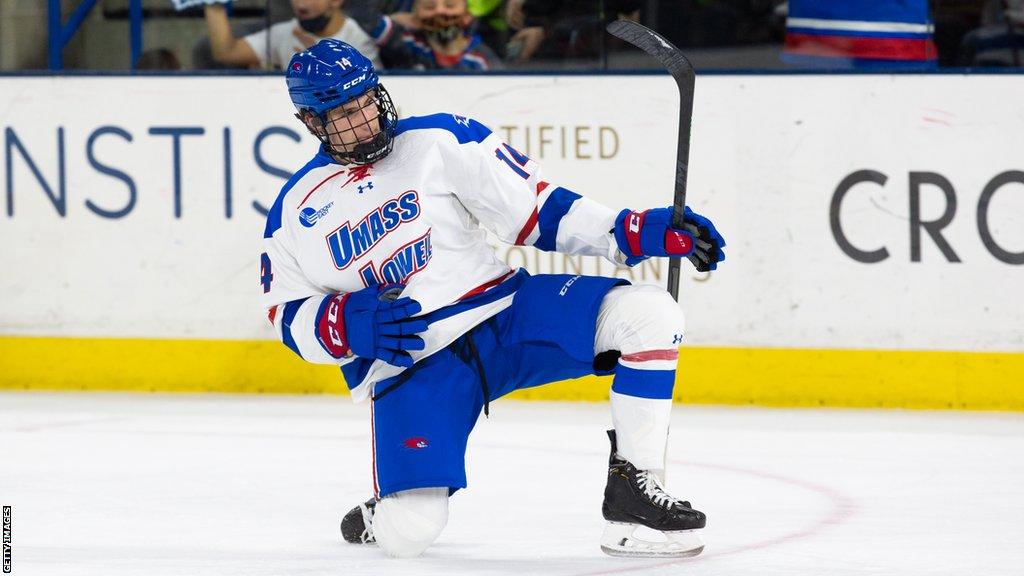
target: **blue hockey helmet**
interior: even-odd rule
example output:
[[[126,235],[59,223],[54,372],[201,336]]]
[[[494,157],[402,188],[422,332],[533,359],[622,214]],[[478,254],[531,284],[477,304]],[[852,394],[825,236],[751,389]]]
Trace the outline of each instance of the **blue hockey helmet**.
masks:
[[[391,152],[398,115],[389,94],[382,85],[371,61],[352,46],[339,40],[328,38],[291,58],[286,73],[286,80],[291,99],[298,111],[297,116],[322,143],[326,151],[337,161],[344,164],[369,164],[382,158]]]

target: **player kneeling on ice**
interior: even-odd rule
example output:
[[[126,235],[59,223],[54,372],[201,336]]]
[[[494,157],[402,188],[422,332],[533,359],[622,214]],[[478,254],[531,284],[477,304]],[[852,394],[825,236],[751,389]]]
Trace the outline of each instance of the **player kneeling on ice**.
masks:
[[[539,166],[475,120],[447,113],[401,119],[369,60],[344,42],[327,39],[291,58],[285,78],[300,120],[323,143],[317,154],[286,183],[267,217],[261,280],[269,317],[284,344],[308,362],[339,364],[355,401],[371,398],[374,497],[345,515],[341,527],[345,541],[377,545],[394,557],[418,556],[438,537],[447,522],[449,494],[467,486],[464,460],[467,441],[481,410],[487,415],[490,402],[513,391],[588,374],[615,374],[610,397],[614,428],[603,514],[609,522],[601,547],[611,555],[689,556],[704,548],[695,531],[705,526],[705,515],[665,492],[662,482],[678,347],[685,331],[683,313],[667,291],[614,278],[565,275],[534,275],[507,267],[487,244],[484,227],[507,243],[566,253],[600,256],[632,266],[651,256],[686,256],[701,270],[715,270],[725,243],[710,221],[687,209],[684,229],[670,228],[671,209],[617,212],[544,179]],[[658,543],[635,538],[632,532],[641,525],[666,534]]]

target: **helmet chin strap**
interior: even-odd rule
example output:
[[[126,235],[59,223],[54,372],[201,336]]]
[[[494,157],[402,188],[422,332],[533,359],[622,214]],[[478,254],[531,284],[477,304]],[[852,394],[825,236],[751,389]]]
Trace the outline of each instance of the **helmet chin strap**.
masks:
[[[359,143],[352,147],[351,151],[340,155],[332,154],[336,160],[342,161],[347,164],[355,164],[360,165],[374,162],[386,156],[389,151],[385,144],[386,140],[386,136],[382,131],[374,136],[370,141]]]

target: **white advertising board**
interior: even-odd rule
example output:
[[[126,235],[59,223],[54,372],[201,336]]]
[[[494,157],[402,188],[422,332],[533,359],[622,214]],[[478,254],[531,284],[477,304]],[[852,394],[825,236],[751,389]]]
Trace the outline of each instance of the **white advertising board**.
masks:
[[[727,261],[710,278],[684,266],[682,293],[690,344],[721,346],[1024,351],[1024,76],[939,76],[700,76],[697,83],[688,204],[712,218],[728,240]],[[272,203],[284,179],[315,152],[315,142],[295,119],[281,79],[269,77],[0,77],[0,121],[4,146],[0,172],[0,335],[270,339],[273,335],[258,302],[262,211]],[[615,207],[650,207],[671,204],[677,124],[675,88],[667,76],[574,76],[404,77],[384,78],[403,116],[449,111],[477,118],[545,166],[548,179]],[[501,246],[498,253],[534,272],[618,273],[608,264]],[[635,281],[663,282],[652,265],[631,272]]]

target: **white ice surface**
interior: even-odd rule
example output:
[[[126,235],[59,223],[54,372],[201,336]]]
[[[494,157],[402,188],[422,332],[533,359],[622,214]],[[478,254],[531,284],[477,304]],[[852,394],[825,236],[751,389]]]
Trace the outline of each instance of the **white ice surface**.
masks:
[[[598,550],[609,413],[605,404],[493,403],[490,421],[481,419],[469,445],[469,488],[453,497],[449,528],[421,559],[386,560],[377,549],[341,544],[337,524],[344,512],[370,494],[368,409],[338,397],[1,393],[0,398],[0,504],[12,506],[13,575],[119,576],[124,575],[507,575],[685,574],[690,575],[1024,575],[1024,414],[680,407],[674,409],[667,488],[709,514],[705,554],[694,559],[667,561],[609,558]]]

